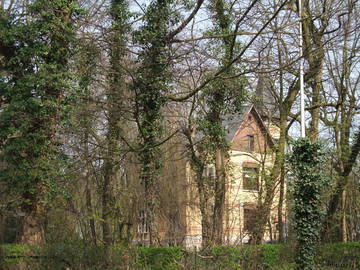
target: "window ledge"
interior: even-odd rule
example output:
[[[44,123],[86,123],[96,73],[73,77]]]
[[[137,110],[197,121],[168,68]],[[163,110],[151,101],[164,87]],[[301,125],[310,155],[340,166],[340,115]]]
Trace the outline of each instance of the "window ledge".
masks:
[[[258,190],[254,190],[242,189],[242,191],[255,193],[259,193],[259,191]]]

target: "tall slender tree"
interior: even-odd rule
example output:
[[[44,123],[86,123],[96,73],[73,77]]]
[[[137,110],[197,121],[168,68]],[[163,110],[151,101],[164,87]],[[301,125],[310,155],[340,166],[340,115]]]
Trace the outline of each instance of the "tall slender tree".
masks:
[[[108,78],[109,84],[106,95],[107,99],[107,119],[106,152],[103,170],[104,170],[102,188],[102,230],[104,243],[108,244],[112,243],[111,223],[113,207],[111,202],[113,201],[112,188],[115,181],[119,179],[119,167],[121,158],[121,154],[119,150],[121,143],[122,124],[121,122],[123,113],[124,93],[126,90],[125,73],[123,68],[125,55],[127,50],[127,37],[129,30],[128,20],[130,16],[128,8],[128,4],[126,0],[112,0],[111,5],[112,30],[110,36],[110,66]]]
[[[352,217],[347,218],[345,213],[347,187],[351,179],[351,173],[356,166],[357,160],[360,150],[360,133],[356,124],[356,110],[360,104],[357,99],[359,83],[358,72],[356,67],[358,64],[359,43],[360,39],[359,25],[359,21],[356,15],[359,9],[359,5],[353,1],[347,1],[342,7],[344,13],[341,26],[337,32],[331,34],[331,41],[328,47],[325,73],[328,76],[321,93],[321,97],[326,106],[320,107],[321,112],[320,119],[330,130],[334,139],[335,153],[335,157],[333,166],[335,182],[333,188],[329,201],[326,215],[323,226],[322,237],[324,241],[335,240],[333,239],[341,240],[346,242],[350,235],[347,231],[346,220]],[[336,217],[341,217],[340,220]]]
[[[57,130],[61,121],[65,106],[65,92],[71,87],[69,72],[69,61],[74,48],[75,35],[74,20],[77,7],[72,0],[53,0],[49,1],[39,0],[27,8],[31,18],[30,20],[17,19],[11,16],[1,24],[1,38],[2,46],[8,50],[3,61],[4,72],[0,81],[1,97],[7,105],[0,114],[0,160],[3,165],[0,175],[0,180],[8,184],[9,191],[20,197],[19,206],[21,210],[22,222],[22,227],[19,237],[20,242],[29,244],[38,243],[44,241],[44,208],[47,195],[56,188],[56,180],[59,179],[60,163],[65,158],[60,149],[61,144],[57,138]]]
[[[146,217],[150,240],[150,245],[160,245],[160,237],[158,232],[159,202],[158,197],[159,193],[158,186],[159,173],[162,165],[160,145],[164,132],[164,127],[162,114],[161,110],[166,100],[165,96],[168,92],[171,79],[171,73],[169,69],[169,64],[171,63],[169,45],[169,30],[172,22],[173,16],[171,9],[172,0],[156,0],[151,2],[146,11],[145,18],[145,24],[140,30],[137,37],[141,46],[141,50],[139,58],[139,67],[136,71],[136,76],[133,89],[134,89],[136,106],[135,113],[135,118],[137,122],[139,134],[139,147],[138,156],[141,168],[141,180],[144,190],[144,213]]]

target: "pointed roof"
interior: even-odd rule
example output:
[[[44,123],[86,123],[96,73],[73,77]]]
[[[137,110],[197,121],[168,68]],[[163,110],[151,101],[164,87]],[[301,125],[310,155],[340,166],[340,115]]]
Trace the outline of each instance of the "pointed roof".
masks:
[[[244,120],[246,116],[249,112],[252,109],[250,108],[254,105],[247,105],[242,108],[241,112],[238,113],[225,116],[223,122],[223,128],[224,126],[226,132],[225,137],[226,141],[229,143],[231,142],[239,128],[241,124]]]
[[[279,118],[279,114],[278,107],[275,105],[277,104],[276,99],[271,83],[271,79],[263,73],[262,72],[259,76],[255,92],[257,100],[255,101],[255,105],[260,115],[265,119],[273,118],[277,119]]]
[[[226,136],[226,140],[228,143],[232,143],[237,134],[242,130],[246,117],[250,114],[254,115],[258,124],[259,124],[261,130],[267,139],[270,146],[271,146],[275,145],[275,141],[270,132],[267,126],[264,122],[261,115],[260,114],[257,109],[256,109],[254,104],[252,104],[252,105],[244,107],[242,114],[238,115],[236,116],[238,117],[231,116],[227,118],[229,119],[224,121],[224,126],[227,132]]]

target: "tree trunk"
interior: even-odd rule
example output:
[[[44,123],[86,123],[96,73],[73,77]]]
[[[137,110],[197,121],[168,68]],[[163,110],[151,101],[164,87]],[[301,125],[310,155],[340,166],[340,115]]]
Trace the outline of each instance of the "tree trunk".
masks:
[[[224,150],[219,150],[216,152],[215,167],[216,171],[215,194],[214,202],[213,225],[213,233],[214,245],[223,245],[223,240],[224,235],[223,231],[224,223],[225,198],[226,194],[226,174],[225,167],[226,169],[225,158],[226,154]]]
[[[95,245],[97,245],[96,226],[95,227],[94,211],[92,203],[92,197],[90,185],[91,179],[90,166],[91,168],[91,160],[89,150],[89,132],[88,132],[91,127],[89,125],[89,119],[84,120],[84,129],[85,127],[84,136],[84,146],[85,166],[86,166],[84,174],[84,181],[86,182],[85,187],[85,203],[87,214],[87,216],[90,216],[89,220],[90,234],[91,242]],[[90,107],[89,101],[89,97],[87,97],[85,105],[86,115],[88,116],[90,112],[88,111],[89,105]],[[88,84],[84,87],[88,88]]]
[[[104,180],[102,184],[103,185],[102,190],[102,225],[103,241],[105,245],[110,245],[112,242],[111,231],[110,227],[111,219],[111,204],[110,206],[111,198],[111,189],[112,177],[111,179],[112,174],[112,170],[111,165],[107,164],[105,166]]]
[[[284,242],[284,230],[283,215],[283,211],[285,195],[285,170],[284,165],[281,169],[280,182],[280,192],[279,196],[278,213],[278,229],[279,235],[278,239],[280,243]]]
[[[306,81],[311,85],[312,90],[311,99],[311,121],[310,125],[309,136],[312,141],[317,141],[319,134],[320,110],[320,95],[322,88],[323,65],[325,57],[325,52],[323,46],[323,34],[322,30],[317,28],[314,23],[312,16],[312,12],[308,0],[304,2],[303,14],[301,15],[303,19],[302,22],[303,31],[304,49],[304,57],[307,61],[309,65],[309,71],[311,80]]]
[[[213,226],[212,221],[213,221],[212,217],[213,213],[212,204],[212,199],[209,193],[210,188],[206,180],[207,179],[203,177],[203,173],[202,169],[197,171],[196,181],[198,190],[200,207],[201,218],[202,232],[202,250],[207,249],[213,247]]]
[[[348,236],[347,232],[346,211],[346,190],[344,190],[342,194],[341,210],[341,233],[342,239],[341,237],[342,242],[346,242],[348,241],[347,234]]]
[[[341,199],[348,183],[350,174],[360,151],[360,131],[358,131],[355,136],[355,140],[349,152],[348,156],[342,156],[346,159],[343,162],[344,164],[342,169],[340,168],[342,171],[338,172],[338,178],[333,192],[331,195],[329,202],[328,207],[324,221],[321,235],[322,241],[329,241],[329,238],[332,225],[337,210],[338,210],[341,203]]]
[[[34,194],[27,192],[24,195],[24,201],[21,209],[23,217],[21,223],[21,229],[19,237],[19,242],[23,244],[30,245],[36,245],[42,243],[44,240],[44,221],[45,217],[44,213],[44,209],[40,202],[39,202],[37,197],[40,194]]]
[[[39,216],[39,213],[33,211],[29,213],[26,213],[24,218],[23,219],[22,223],[22,228],[20,241],[22,244],[33,245],[39,244],[43,242],[44,240],[43,218]]]
[[[153,177],[150,173],[145,173],[142,177],[142,181],[144,184],[144,188],[145,192],[144,197],[145,201],[146,225],[148,227],[149,235],[149,243],[151,247],[156,246],[161,246],[161,240],[158,227],[159,207],[159,197],[158,199],[159,192],[156,187],[156,183],[157,179]]]
[[[86,185],[85,191],[86,201],[86,207],[88,214],[89,215],[90,215],[89,221],[90,233],[92,242],[94,245],[98,245],[97,244],[96,228],[95,226],[94,213],[92,204],[92,200],[91,191],[88,185],[90,184],[88,182]],[[87,181],[88,181],[89,174],[87,177]]]
[[[111,244],[114,240],[112,236],[111,225],[115,224],[112,209],[112,204],[113,198],[112,194],[113,186],[117,178],[119,166],[120,158],[119,148],[121,135],[121,124],[123,109],[123,96],[125,81],[123,68],[121,64],[126,54],[126,40],[128,17],[127,13],[128,9],[127,2],[123,0],[111,0],[111,9],[112,25],[110,39],[110,63],[111,65],[108,77],[109,83],[109,87],[107,90],[107,98],[108,122],[106,140],[106,151],[104,163],[104,177],[102,185],[102,224],[103,240],[105,244]]]
[[[335,136],[337,161],[333,165],[337,173],[334,189],[330,197],[326,214],[323,225],[322,236],[322,241],[329,241],[332,234],[332,224],[335,224],[336,213],[340,212],[341,219],[336,220],[339,229],[339,235],[336,235],[337,240],[346,240],[346,218],[344,210],[346,189],[349,182],[349,176],[356,161],[360,148],[360,134],[359,130],[355,132],[352,147],[350,143],[351,139],[351,131],[353,127],[354,117],[354,110],[356,106],[356,85],[353,84],[351,75],[355,65],[354,57],[357,49],[351,45],[354,44],[352,33],[357,26],[353,23],[357,15],[355,6],[349,2],[346,7],[347,9],[347,16],[344,20],[341,28],[343,32],[342,44],[338,44],[340,53],[335,53],[330,55],[330,59],[339,56],[336,62],[336,69],[331,72],[331,78],[333,82],[333,86],[337,93],[337,99],[334,107],[335,117],[330,119],[324,118],[323,120],[326,125],[333,128]]]
[[[212,149],[211,155],[215,161],[215,166],[216,172],[214,192],[214,208],[212,218],[213,227],[212,240],[214,245],[222,245],[224,238],[225,205],[226,195],[226,161],[228,148],[224,136],[220,134],[216,134],[217,131],[209,130],[210,139],[216,149]],[[223,86],[217,85],[211,94],[211,98],[208,102],[210,109],[209,115],[207,117],[213,127],[223,128],[222,114],[226,114],[226,109],[225,101],[228,90],[225,84]],[[230,17],[227,13],[226,4],[224,0],[212,0],[210,3],[209,8],[214,14],[214,22],[216,26],[220,28],[221,33],[231,33],[231,21]],[[224,56],[221,61],[223,66],[227,66],[232,59],[233,55],[233,51],[236,40],[231,37],[224,37],[222,40],[222,45],[224,48]]]

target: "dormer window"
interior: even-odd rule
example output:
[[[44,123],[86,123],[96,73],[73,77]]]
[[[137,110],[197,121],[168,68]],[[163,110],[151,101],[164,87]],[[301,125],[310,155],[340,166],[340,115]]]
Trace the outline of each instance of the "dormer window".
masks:
[[[254,136],[252,135],[247,135],[247,148],[248,152],[253,152],[254,150],[255,141],[254,140]]]

